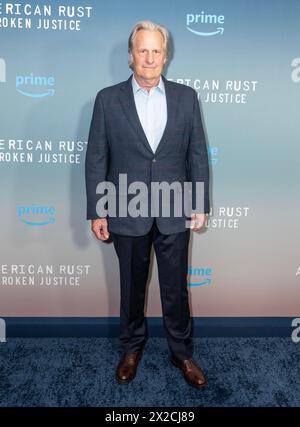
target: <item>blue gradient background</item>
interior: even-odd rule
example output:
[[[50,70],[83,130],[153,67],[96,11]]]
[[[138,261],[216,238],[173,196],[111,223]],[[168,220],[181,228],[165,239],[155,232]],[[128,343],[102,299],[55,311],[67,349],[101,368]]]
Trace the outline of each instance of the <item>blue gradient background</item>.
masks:
[[[293,316],[299,314],[300,277],[295,274],[300,265],[299,242],[300,238],[299,225],[300,204],[299,197],[299,144],[300,126],[299,115],[300,83],[294,83],[291,78],[293,58],[300,57],[300,2],[296,0],[231,0],[146,2],[113,0],[109,2],[92,1],[67,3],[93,7],[91,19],[82,19],[81,31],[48,31],[0,28],[0,57],[6,60],[7,83],[0,83],[0,139],[52,140],[54,144],[61,140],[86,141],[96,92],[100,89],[128,78],[130,73],[127,63],[127,38],[134,23],[144,18],[164,24],[170,31],[174,45],[172,57],[165,74],[168,79],[186,78],[206,80],[258,80],[256,92],[249,92],[246,105],[204,103],[205,92],[201,91],[201,102],[209,146],[218,148],[218,164],[211,166],[213,218],[222,206],[249,207],[249,216],[239,218],[239,229],[209,228],[202,234],[192,234],[189,265],[195,268],[212,268],[212,285],[191,288],[191,303],[193,316]],[[112,245],[100,243],[95,240],[85,219],[84,156],[82,152],[80,165],[1,163],[0,174],[1,198],[1,264],[90,264],[90,272],[78,288],[0,287],[0,316],[116,316],[119,312],[119,275],[117,259]],[[55,96],[38,99],[26,98],[15,90],[15,76],[31,74],[55,77]],[[225,16],[223,36],[198,37],[186,30],[186,14],[202,12]],[[29,227],[17,218],[17,206],[33,203],[56,207],[56,223],[45,227]],[[151,270],[147,314],[156,316],[161,314],[155,257]],[[50,1],[53,8],[62,2]]]

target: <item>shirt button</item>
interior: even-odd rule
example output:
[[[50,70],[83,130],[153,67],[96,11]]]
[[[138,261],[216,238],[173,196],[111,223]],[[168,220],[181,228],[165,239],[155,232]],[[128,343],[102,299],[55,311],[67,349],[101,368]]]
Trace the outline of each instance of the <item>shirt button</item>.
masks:
[[[157,159],[153,158],[152,162],[156,162],[156,160]]]

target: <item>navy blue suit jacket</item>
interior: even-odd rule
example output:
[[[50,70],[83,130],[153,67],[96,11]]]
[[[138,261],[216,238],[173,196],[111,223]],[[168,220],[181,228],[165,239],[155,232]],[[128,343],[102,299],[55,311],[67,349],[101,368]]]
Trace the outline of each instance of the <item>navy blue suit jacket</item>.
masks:
[[[203,212],[208,213],[210,208],[209,203],[209,171],[207,150],[202,120],[196,92],[192,88],[167,80],[162,76],[165,86],[167,106],[167,122],[163,135],[154,154],[144,132],[136,109],[130,76],[128,80],[113,86],[102,89],[96,96],[89,134],[85,165],[87,200],[87,219],[94,219],[99,218],[96,207],[98,201],[101,196],[96,190],[98,183],[108,181],[115,183],[118,201],[127,195],[127,189],[119,185],[119,174],[127,174],[128,186],[131,182],[138,181],[145,183],[149,191],[148,196],[149,214],[145,217],[139,216],[135,217],[107,216],[109,231],[124,235],[137,236],[146,234],[150,229],[154,219],[151,215],[151,182],[178,182],[191,181],[194,186],[196,182],[204,182],[204,195]],[[160,213],[155,215],[158,228],[163,234],[171,234],[186,231],[186,217],[184,213],[179,217],[172,215],[172,205],[170,217],[163,217]],[[128,202],[135,196],[129,194]],[[170,200],[171,206],[173,202],[172,196]],[[193,207],[196,202],[193,198]]]

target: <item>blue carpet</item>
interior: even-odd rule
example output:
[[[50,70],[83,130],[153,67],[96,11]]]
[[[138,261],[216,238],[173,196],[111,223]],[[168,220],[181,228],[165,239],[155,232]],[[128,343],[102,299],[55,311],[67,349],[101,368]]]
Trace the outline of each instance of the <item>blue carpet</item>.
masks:
[[[288,338],[194,338],[194,357],[208,377],[208,387],[200,390],[195,389],[186,384],[179,370],[169,363],[167,344],[165,338],[149,338],[135,380],[127,385],[119,385],[115,379],[115,370],[121,354],[118,338],[8,338],[7,343],[0,344],[0,407],[23,406],[57,406],[61,407],[98,406],[124,407],[129,406],[208,406],[300,406],[300,345],[295,344]]]

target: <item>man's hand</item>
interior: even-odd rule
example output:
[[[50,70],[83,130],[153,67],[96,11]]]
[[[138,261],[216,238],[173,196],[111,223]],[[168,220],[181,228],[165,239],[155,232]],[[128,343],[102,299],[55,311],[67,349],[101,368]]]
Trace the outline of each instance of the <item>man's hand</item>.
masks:
[[[104,241],[108,239],[110,234],[109,235],[108,228],[108,224],[107,219],[103,218],[104,219],[95,219],[91,221],[91,228],[97,239]]]
[[[191,215],[191,224],[190,226],[191,230],[195,231],[199,231],[204,225],[205,224],[206,214],[197,214],[195,213]]]

